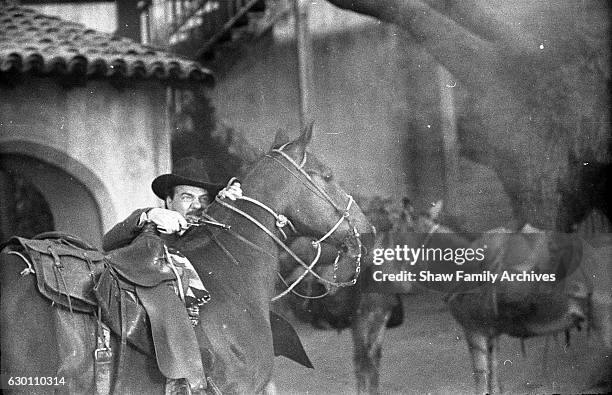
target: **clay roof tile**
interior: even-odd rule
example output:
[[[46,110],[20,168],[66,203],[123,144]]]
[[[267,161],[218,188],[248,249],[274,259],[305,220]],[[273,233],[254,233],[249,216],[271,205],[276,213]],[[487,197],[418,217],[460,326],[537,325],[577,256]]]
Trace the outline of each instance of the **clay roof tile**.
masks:
[[[25,7],[0,5],[0,73],[11,73],[5,77],[30,74],[43,75],[64,75],[76,77],[103,78],[155,79],[169,84],[180,83],[213,83],[213,77],[211,72],[194,61],[135,42],[129,39],[100,32],[87,28],[80,24],[63,20],[59,17],[43,15],[34,10]]]

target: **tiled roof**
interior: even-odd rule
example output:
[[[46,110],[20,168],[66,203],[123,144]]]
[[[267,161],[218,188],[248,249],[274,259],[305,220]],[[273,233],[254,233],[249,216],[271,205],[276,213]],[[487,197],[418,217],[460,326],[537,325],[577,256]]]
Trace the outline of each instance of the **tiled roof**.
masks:
[[[80,24],[41,14],[34,10],[18,6],[0,6],[0,80],[9,81],[16,80],[26,75],[63,76],[83,81],[91,79],[151,79],[163,81],[168,84],[181,83],[213,83],[213,77],[211,72],[196,62],[120,37],[89,29]]]

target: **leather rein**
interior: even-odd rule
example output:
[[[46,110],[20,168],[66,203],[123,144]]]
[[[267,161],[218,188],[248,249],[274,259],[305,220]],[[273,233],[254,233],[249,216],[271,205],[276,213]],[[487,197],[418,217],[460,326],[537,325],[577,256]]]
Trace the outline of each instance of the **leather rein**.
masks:
[[[218,204],[243,217],[255,225],[270,237],[300,265],[304,268],[304,272],[282,292],[270,300],[275,301],[291,292],[305,298],[311,298],[297,293],[293,290],[305,277],[309,273],[321,282],[330,286],[342,287],[355,285],[361,269],[362,246],[360,235],[355,226],[351,223],[349,211],[354,202],[353,197],[347,194],[348,202],[345,209],[336,205],[328,193],[315,183],[311,176],[303,168],[307,158],[306,151],[302,160],[299,164],[282,150],[287,144],[271,151],[279,155],[266,154],[265,157],[272,159],[310,189],[315,188],[315,194],[329,202],[341,216],[333,227],[318,240],[312,241],[312,247],[317,250],[316,255],[311,263],[307,264],[299,257],[272,231],[252,216],[236,207],[227,203],[218,196],[214,199]],[[351,237],[356,241],[359,252],[355,257],[356,266],[355,273],[350,281],[342,282],[336,281],[336,274],[338,267],[338,262],[342,251],[338,250],[334,263],[334,281],[327,280],[316,273],[313,269],[321,256],[321,243],[328,239],[340,226],[345,220],[352,231]],[[277,229],[286,241],[287,236],[283,229],[286,225],[295,233],[297,233],[291,221],[282,214],[276,212],[268,206],[258,200],[245,196],[236,199],[246,201],[263,209],[275,217]],[[279,276],[286,286],[288,284],[279,272]],[[284,158],[290,166],[281,161],[279,157]],[[232,183],[236,179],[231,179],[228,184]],[[326,295],[311,297],[318,298]]]

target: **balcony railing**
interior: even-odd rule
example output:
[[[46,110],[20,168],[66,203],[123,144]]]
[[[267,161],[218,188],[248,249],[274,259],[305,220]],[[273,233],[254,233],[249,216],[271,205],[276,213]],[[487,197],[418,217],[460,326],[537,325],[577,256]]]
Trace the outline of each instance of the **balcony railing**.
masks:
[[[141,2],[140,7],[142,15],[143,35],[143,40],[157,46],[170,47],[175,51],[195,58],[199,58],[212,49],[218,42],[232,38],[232,31],[238,28],[250,25],[254,19],[268,19],[270,12],[266,12],[266,2],[262,0],[151,0]],[[268,3],[279,3],[279,1],[269,1]]]

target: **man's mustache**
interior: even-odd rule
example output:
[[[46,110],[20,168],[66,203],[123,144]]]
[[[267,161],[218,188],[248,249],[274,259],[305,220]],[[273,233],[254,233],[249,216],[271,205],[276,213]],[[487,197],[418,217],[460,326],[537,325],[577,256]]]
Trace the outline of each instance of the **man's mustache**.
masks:
[[[186,216],[190,216],[198,218],[201,218],[203,215],[204,209],[199,209],[195,210],[187,211]]]

